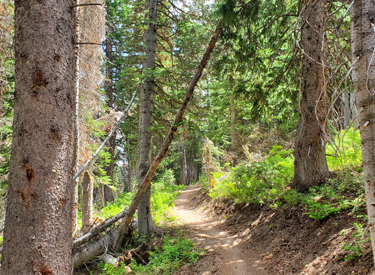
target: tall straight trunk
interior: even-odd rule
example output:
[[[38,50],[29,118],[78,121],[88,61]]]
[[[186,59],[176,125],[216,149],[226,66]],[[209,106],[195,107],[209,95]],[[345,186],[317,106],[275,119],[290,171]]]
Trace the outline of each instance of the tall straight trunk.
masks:
[[[183,151],[183,160],[182,165],[180,171],[179,185],[188,185],[188,169],[187,164],[186,149],[186,145],[184,145],[182,149]]]
[[[79,91],[80,83],[80,44],[78,44],[80,41],[80,14],[81,10],[79,6],[76,8],[75,21],[75,40],[77,43],[75,46],[75,77],[74,81],[75,89],[75,105],[76,103],[75,110],[75,132],[74,151],[75,157],[74,172],[77,172],[79,168],[80,141],[79,118],[79,109],[80,95]],[[74,186],[73,197],[73,204],[72,221],[73,235],[78,231],[78,197],[79,177],[72,181]],[[75,5],[79,5],[81,0],[75,0]]]
[[[111,40],[107,37],[106,44],[106,49],[105,51],[107,59],[106,74],[105,89],[108,100],[107,105],[111,110],[113,107],[114,100],[113,89],[113,74],[111,64],[110,64],[113,60],[113,48]],[[111,162],[106,168],[106,173],[110,178],[112,182],[114,177],[115,153],[115,149],[116,143],[115,145],[116,133],[108,140],[109,149],[108,151],[111,157]],[[114,201],[114,195],[113,190],[109,187],[105,185],[104,188],[104,198],[105,202]]]
[[[88,232],[91,228],[93,221],[93,182],[91,177],[87,170],[84,174],[83,182],[82,187],[82,231],[84,234]]]
[[[231,147],[234,152],[236,149],[236,137],[235,120],[235,111],[234,100],[234,96],[232,95],[230,99],[230,103],[231,119],[230,127],[231,131]]]
[[[72,8],[74,0],[41,1],[36,0],[15,1],[15,80],[13,136],[4,235],[2,259],[2,274],[72,274],[72,203],[73,187],[72,183],[74,159],[73,149],[75,121],[74,66],[74,21],[75,14]]]
[[[374,24],[375,12],[375,6],[373,1],[355,0],[351,10],[351,37],[352,49],[353,77],[354,87],[356,91],[356,103],[359,114],[359,125],[361,136],[362,151],[366,199],[368,215],[368,221],[370,226],[371,238],[373,253],[375,256],[375,161],[375,149],[374,145],[375,141],[375,103],[373,99],[375,92],[375,64],[373,55],[375,42]]]
[[[134,173],[133,169],[130,162],[130,160],[128,157],[128,169],[127,178],[128,178],[127,182],[127,186],[128,192],[132,192],[133,191],[133,187]]]
[[[350,95],[349,91],[347,91],[343,93],[342,97],[343,107],[342,105],[343,113],[343,128],[347,128],[350,124],[352,119],[350,105]]]
[[[302,63],[302,76],[300,106],[300,116],[298,124],[294,155],[295,159],[294,163],[295,167],[294,172],[294,186],[298,191],[303,191],[312,186],[323,184],[330,174],[328,168],[325,153],[326,142],[324,134],[327,128],[326,119],[327,112],[326,101],[325,71],[324,68],[325,61],[324,54],[324,40],[325,18],[325,10],[326,0],[305,0],[304,3],[305,8],[303,17],[304,21],[302,28],[302,43],[304,51]]]
[[[140,120],[139,124],[140,142],[140,155],[137,179],[138,183],[142,182],[150,166],[149,159],[151,148],[151,133],[148,131],[151,124],[153,104],[154,86],[154,81],[153,77],[146,79],[145,83],[140,95]],[[145,71],[151,70],[155,69],[156,36],[157,6],[158,0],[150,0],[149,7],[149,20],[146,41],[146,50]],[[139,204],[138,211],[138,229],[140,234],[147,234],[153,230],[154,226],[151,214],[150,202],[151,192],[151,187],[149,186],[143,196]]]

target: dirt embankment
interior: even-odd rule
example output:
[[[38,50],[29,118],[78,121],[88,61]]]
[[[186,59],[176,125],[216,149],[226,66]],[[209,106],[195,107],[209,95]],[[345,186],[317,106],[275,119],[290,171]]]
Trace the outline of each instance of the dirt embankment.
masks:
[[[181,225],[185,226],[188,233],[198,246],[203,247],[207,252],[195,266],[183,266],[177,274],[181,275],[194,274],[252,275],[279,274],[343,274],[371,274],[375,273],[370,243],[365,243],[362,256],[349,260],[344,260],[345,255],[350,253],[342,250],[344,243],[352,243],[355,230],[352,224],[358,220],[347,211],[321,221],[316,221],[305,215],[303,210],[298,207],[292,207],[274,210],[266,206],[242,204],[237,204],[231,201],[223,201],[212,203],[207,196],[200,191],[200,186],[190,186],[177,198],[175,213]],[[366,214],[363,206],[360,210],[361,214]]]

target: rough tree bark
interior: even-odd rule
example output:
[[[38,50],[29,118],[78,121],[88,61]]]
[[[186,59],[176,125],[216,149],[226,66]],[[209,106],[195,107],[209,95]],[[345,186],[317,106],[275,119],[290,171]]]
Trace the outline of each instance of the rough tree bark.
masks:
[[[325,15],[325,8],[326,0],[305,0],[304,3],[305,10],[303,16],[304,22],[302,28],[303,61],[300,105],[300,116],[297,131],[294,154],[295,158],[294,165],[294,186],[298,191],[303,191],[312,186],[319,185],[325,182],[326,178],[330,176],[325,154],[326,141],[325,136],[325,132],[327,128],[326,119],[327,112],[326,101],[326,96],[325,73],[324,66],[325,62],[324,53],[324,45]]]
[[[354,86],[356,93],[356,104],[359,115],[359,126],[361,138],[366,199],[368,215],[368,219],[371,235],[372,248],[375,256],[375,161],[375,149],[374,145],[375,141],[375,103],[374,99],[375,91],[375,64],[374,60],[375,30],[374,24],[375,22],[375,1],[355,0],[351,10],[351,35],[353,74],[352,72]]]
[[[91,229],[93,221],[93,182],[91,177],[87,170],[84,174],[83,182],[82,187],[82,231],[84,234],[88,232]]]
[[[111,40],[107,36],[106,43],[106,47],[105,51],[107,60],[106,64],[106,72],[105,91],[108,99],[107,104],[110,110],[113,108],[114,99],[113,90],[113,74],[111,64],[110,64],[113,60],[113,48]],[[114,163],[115,157],[116,135],[112,135],[108,141],[109,149],[108,151],[111,157],[111,162],[105,169],[107,174],[110,178],[113,183],[113,178],[115,162]],[[114,195],[113,190],[109,187],[105,185],[104,188],[104,198],[105,202],[114,202]]]
[[[73,187],[72,182],[74,159],[73,149],[74,137],[75,96],[74,91],[74,22],[75,13],[73,8],[74,0],[54,1],[24,0],[15,2],[15,80],[13,136],[4,235],[4,241],[2,257],[2,274],[72,274],[72,203]]]
[[[139,142],[140,152],[139,163],[137,179],[138,183],[141,183],[150,167],[149,156],[151,149],[151,133],[148,131],[151,124],[153,104],[154,88],[154,78],[149,75],[144,84],[144,87],[141,92],[140,97],[140,117],[139,122],[140,144]],[[146,41],[146,51],[145,70],[146,74],[155,69],[156,34],[157,8],[158,0],[150,0],[149,7],[149,20]],[[151,187],[149,186],[142,198],[138,208],[138,230],[140,234],[147,234],[154,230],[154,226],[150,207]]]

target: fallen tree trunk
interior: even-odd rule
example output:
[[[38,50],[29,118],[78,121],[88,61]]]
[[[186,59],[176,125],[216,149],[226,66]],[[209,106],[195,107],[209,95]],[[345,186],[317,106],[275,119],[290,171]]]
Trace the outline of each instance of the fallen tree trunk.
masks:
[[[193,94],[196,85],[199,80],[213,50],[222,28],[222,20],[220,20],[213,36],[205,53],[194,77],[188,89],[183,101],[172,125],[158,154],[154,160],[140,186],[128,209],[124,210],[125,215],[119,227],[113,230],[108,232],[97,240],[93,240],[74,249],[73,254],[73,264],[75,268],[95,257],[105,253],[107,249],[111,247],[115,252],[119,249],[123,240],[125,232],[126,232],[143,194],[149,186],[154,175],[160,163],[164,157],[173,139],[175,132],[182,122],[184,112]]]
[[[74,268],[78,267],[86,262],[87,262],[100,255],[105,254],[112,243],[116,240],[118,235],[120,231],[120,228],[116,228],[112,230],[99,237],[99,239],[94,239],[78,247],[73,250],[73,266]]]
[[[129,209],[125,209],[125,210],[118,214],[112,217],[107,219],[98,226],[92,229],[86,234],[80,237],[73,241],[73,248],[75,248],[87,242],[94,237],[98,235],[116,222],[125,216]]]

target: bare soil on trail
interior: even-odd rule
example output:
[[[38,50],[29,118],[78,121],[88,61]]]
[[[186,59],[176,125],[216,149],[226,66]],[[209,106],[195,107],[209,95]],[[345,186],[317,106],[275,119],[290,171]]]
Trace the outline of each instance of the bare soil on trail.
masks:
[[[197,206],[196,202],[192,199],[199,194],[200,186],[196,185],[188,187],[178,197],[175,203],[174,215],[177,217],[179,223],[185,226],[190,236],[194,241],[198,247],[204,248],[207,252],[204,257],[194,266],[183,266],[177,274],[202,274],[206,275],[211,274],[236,275],[258,275],[269,274],[266,270],[265,262],[261,262],[260,256],[264,251],[251,247],[246,242],[251,236],[249,230],[245,230],[239,234],[227,229],[224,224],[224,220],[216,218],[203,212],[202,207]]]
[[[175,203],[174,215],[177,217],[177,221],[198,246],[206,250],[206,254],[193,266],[182,266],[176,275],[191,275],[196,274],[209,275],[218,274],[226,275],[307,274],[322,275],[375,274],[372,252],[369,241],[363,244],[362,255],[358,255],[355,259],[345,260],[344,257],[350,255],[351,251],[343,251],[344,243],[355,244],[353,235],[356,231],[353,225],[356,222],[363,222],[363,218],[356,218],[366,214],[365,206],[361,206],[356,216],[351,214],[349,210],[319,221],[310,218],[301,207],[295,206],[273,209],[265,205],[238,204],[230,200],[211,200],[199,185],[189,186],[178,197]]]

